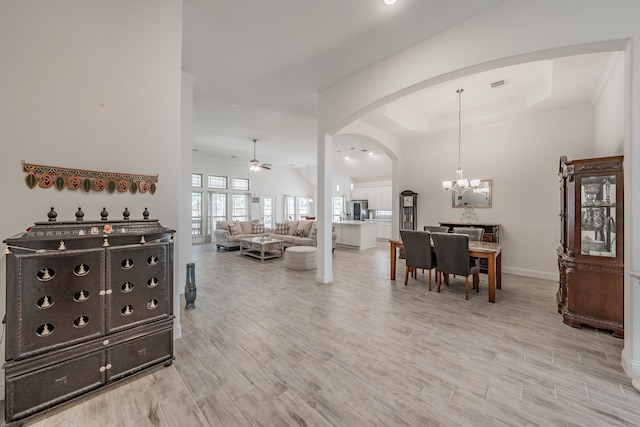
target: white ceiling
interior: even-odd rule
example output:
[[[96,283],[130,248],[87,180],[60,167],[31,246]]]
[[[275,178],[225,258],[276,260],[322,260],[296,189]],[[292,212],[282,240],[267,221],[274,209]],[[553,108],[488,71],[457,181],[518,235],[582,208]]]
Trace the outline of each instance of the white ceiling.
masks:
[[[233,0],[184,0],[183,69],[194,75],[194,112],[193,145],[195,149],[249,161],[253,156],[253,138],[257,138],[257,160],[279,166],[302,168],[316,164],[316,105],[318,92],[343,79],[501,2],[496,0],[400,0],[393,6],[384,6],[382,0]],[[612,55],[607,53],[579,56],[519,65],[486,72],[430,87],[384,106],[361,119],[403,140],[411,140],[457,127],[458,113],[457,88],[464,88],[462,99],[464,126],[479,125],[555,109],[590,104]],[[341,136],[334,139],[336,168],[347,166],[354,182],[389,180],[391,175],[389,159],[369,139],[350,136]],[[491,90],[490,83],[506,79],[506,86]]]

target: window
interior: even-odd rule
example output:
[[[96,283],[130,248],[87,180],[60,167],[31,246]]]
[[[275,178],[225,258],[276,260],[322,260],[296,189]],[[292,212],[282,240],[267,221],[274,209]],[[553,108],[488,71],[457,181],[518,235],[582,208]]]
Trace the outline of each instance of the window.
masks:
[[[232,178],[232,189],[234,190],[249,191],[249,179],[241,178]]]
[[[294,220],[296,217],[296,200],[295,196],[291,196],[285,195],[284,198],[284,219],[287,220]]]
[[[227,177],[221,176],[208,176],[208,188],[223,189],[227,189]]]
[[[192,174],[192,187],[198,187],[198,188],[202,187],[202,174]]]
[[[304,219],[305,217],[310,216],[310,206],[309,197],[300,197],[298,200],[298,214],[300,219]]]
[[[215,230],[215,226],[217,221],[226,221],[227,217],[226,215],[227,209],[227,193],[214,193],[209,193],[209,220],[211,225],[210,230]]]
[[[243,221],[248,220],[248,196],[245,194],[232,194],[232,212],[231,219],[234,221]]]
[[[192,192],[192,235],[203,235],[202,222],[202,192]]]
[[[376,219],[391,219],[392,215],[392,211],[388,210],[376,210],[374,214]]]
[[[263,197],[263,212],[262,214],[265,227],[273,228],[274,223],[273,222],[274,216],[273,201],[273,197]]]
[[[345,205],[344,200],[345,202],[344,196],[332,197],[332,221],[339,222],[342,218],[345,211]]]

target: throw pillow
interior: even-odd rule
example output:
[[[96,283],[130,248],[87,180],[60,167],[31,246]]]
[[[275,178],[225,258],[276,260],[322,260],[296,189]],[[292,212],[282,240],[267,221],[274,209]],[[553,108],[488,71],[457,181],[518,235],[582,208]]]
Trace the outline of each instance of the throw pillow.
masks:
[[[241,228],[239,224],[235,223],[230,223],[228,227],[230,235],[235,235],[240,234]]]
[[[295,231],[294,234],[295,237],[307,237],[305,236],[303,231],[298,229],[298,230]]]
[[[217,221],[216,224],[216,229],[226,230],[230,229],[228,228],[229,222],[227,221]]]
[[[309,237],[314,240],[317,239],[317,228],[314,223],[310,231]]]
[[[240,222],[241,230],[243,234],[248,234],[252,233],[252,230],[253,224],[257,224],[261,221],[258,219],[254,219],[256,220],[246,221],[242,221]]]
[[[251,233],[254,234],[264,233],[264,224],[257,223],[253,223],[252,226]]]
[[[298,228],[298,222],[294,221],[287,221],[288,227],[289,225],[288,231],[286,234],[293,236]]]
[[[276,223],[275,231],[274,232],[275,234],[284,235],[288,234],[289,226],[287,223]]]
[[[302,220],[298,222],[297,230],[302,232],[302,237],[309,237],[310,231],[314,222],[315,221],[306,220]]]

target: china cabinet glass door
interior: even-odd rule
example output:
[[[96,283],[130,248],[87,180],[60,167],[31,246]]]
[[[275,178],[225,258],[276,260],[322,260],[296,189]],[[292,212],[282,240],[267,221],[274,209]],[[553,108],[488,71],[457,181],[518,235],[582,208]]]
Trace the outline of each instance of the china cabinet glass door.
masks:
[[[581,254],[585,255],[615,258],[616,254],[616,175],[606,176],[587,176],[582,178],[580,183],[581,191],[580,197],[581,231],[580,238]]]

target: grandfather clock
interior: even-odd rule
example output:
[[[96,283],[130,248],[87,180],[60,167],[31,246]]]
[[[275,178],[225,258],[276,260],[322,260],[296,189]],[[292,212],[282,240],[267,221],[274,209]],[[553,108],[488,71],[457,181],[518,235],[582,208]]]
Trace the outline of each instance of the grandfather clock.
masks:
[[[400,229],[413,230],[417,229],[416,217],[417,213],[417,197],[418,193],[416,193],[410,190],[406,190],[400,193]]]

